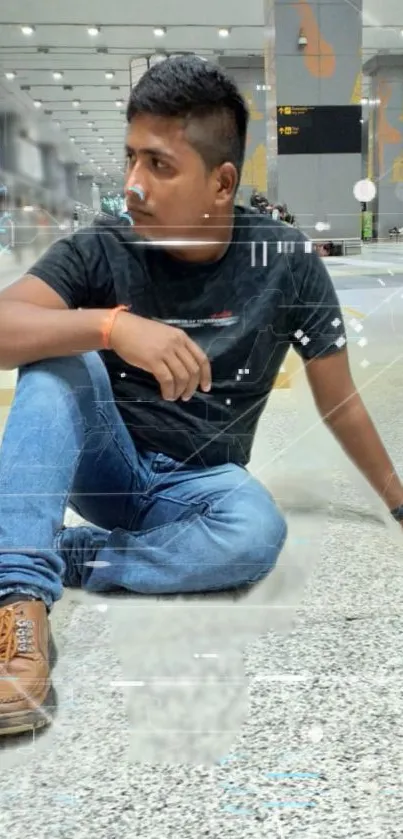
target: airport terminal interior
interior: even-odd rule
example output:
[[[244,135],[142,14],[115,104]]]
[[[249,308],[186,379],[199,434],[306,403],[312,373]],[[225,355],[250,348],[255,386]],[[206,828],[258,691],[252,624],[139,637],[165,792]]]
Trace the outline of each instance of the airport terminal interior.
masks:
[[[289,351],[259,424],[249,469],[270,491],[286,517],[289,536],[275,571],[244,599],[114,597],[67,589],[50,616],[59,655],[54,674],[59,707],[53,724],[38,735],[0,739],[0,834],[15,839],[241,839],[271,837],[278,839],[396,839],[403,834],[402,733],[403,542],[401,528],[320,420],[299,356]],[[241,90],[250,112],[246,157],[236,202],[305,233],[328,270],[343,309],[353,378],[401,478],[403,474],[403,11],[402,0],[237,0],[206,0],[182,5],[179,0],[58,2],[47,0],[2,0],[0,18],[0,289],[19,279],[54,242],[92,224],[99,213],[117,217],[124,212],[126,106],[130,91],[149,67],[174,55],[193,53],[224,68]],[[3,431],[13,402],[18,370],[0,370],[0,416]],[[66,520],[71,526],[82,521],[69,509]]]

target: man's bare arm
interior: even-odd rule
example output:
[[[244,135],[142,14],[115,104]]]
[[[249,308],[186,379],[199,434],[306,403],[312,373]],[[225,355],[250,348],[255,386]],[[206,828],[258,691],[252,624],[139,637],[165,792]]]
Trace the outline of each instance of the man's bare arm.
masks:
[[[31,275],[26,275],[22,279],[8,287],[0,294],[0,369],[9,370],[48,358],[77,355],[89,351],[102,349],[102,323],[105,317],[105,309],[85,309],[71,310],[60,296],[43,281]]]
[[[318,409],[325,422],[350,458],[389,508],[393,510],[403,504],[403,487],[376,429],[360,396],[357,391],[351,375],[347,351],[343,350],[330,356],[306,361],[306,372]]]

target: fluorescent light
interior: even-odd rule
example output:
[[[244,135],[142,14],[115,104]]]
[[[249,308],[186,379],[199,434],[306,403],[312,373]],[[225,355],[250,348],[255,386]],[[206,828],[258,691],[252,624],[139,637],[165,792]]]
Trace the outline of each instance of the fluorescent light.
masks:
[[[86,154],[86,152],[87,154],[86,149],[81,149],[81,151],[80,149],[81,153]]]
[[[105,78],[109,80],[113,79],[115,75],[116,74],[112,71],[109,71],[105,72]]]
[[[117,159],[116,158],[112,158],[112,161],[113,163],[117,163]]]
[[[16,73],[12,71],[9,71],[5,73],[5,76],[7,80],[12,80],[16,77]]]
[[[94,126],[94,122],[90,122],[92,121],[88,122],[87,123],[88,127],[92,127]]]
[[[29,25],[24,25],[22,26],[21,27],[21,32],[26,36],[30,36],[35,33],[35,29],[33,26]]]
[[[63,73],[59,71],[54,71],[52,75],[55,80],[59,80],[63,78]]]
[[[155,27],[153,31],[155,36],[158,37],[164,37],[166,34],[166,28],[164,27]]]
[[[105,142],[104,141],[104,139],[105,138],[102,137],[98,138],[98,142],[101,143]]]
[[[79,107],[81,103],[81,100],[73,100],[72,104],[74,108],[75,107]]]
[[[224,38],[228,37],[230,35],[230,31],[228,28],[224,27],[223,27],[219,29],[218,32],[219,37]]]
[[[76,138],[74,137],[70,137],[70,141],[73,143],[77,142],[76,141]]]
[[[89,27],[87,30],[88,34],[92,37],[95,37],[100,34],[100,28],[98,27]]]
[[[97,166],[97,168],[100,172],[102,169],[102,167],[101,166]]]
[[[93,164],[95,163],[95,160],[94,159],[90,159],[90,163]]]
[[[34,208],[32,205],[26,205],[23,207],[23,211],[26,212],[33,212]]]
[[[116,100],[115,105],[116,103],[116,107],[123,107],[124,103],[123,100]]]
[[[109,155],[110,154],[112,153],[111,149],[106,149],[106,151]]]
[[[42,101],[40,100],[34,100],[34,107],[39,109],[40,108],[42,107]]]

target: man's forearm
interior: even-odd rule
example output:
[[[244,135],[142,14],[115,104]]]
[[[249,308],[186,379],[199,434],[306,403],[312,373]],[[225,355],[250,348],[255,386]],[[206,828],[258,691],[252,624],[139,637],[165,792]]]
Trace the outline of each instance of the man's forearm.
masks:
[[[374,425],[359,395],[357,393],[347,404],[329,416],[324,418],[327,425],[350,458],[383,500],[391,511],[403,504],[403,487]]]
[[[100,309],[83,310],[51,309],[16,301],[4,301],[0,306],[0,369],[8,370],[52,357],[71,356],[102,348],[102,325],[106,312]]]

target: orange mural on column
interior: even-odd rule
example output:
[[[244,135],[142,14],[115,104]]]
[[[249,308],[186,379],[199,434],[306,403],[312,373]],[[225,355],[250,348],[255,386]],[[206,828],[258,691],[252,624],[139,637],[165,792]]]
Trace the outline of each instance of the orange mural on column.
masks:
[[[384,80],[379,82],[378,91],[378,98],[380,102],[378,117],[378,148],[379,176],[385,175],[385,145],[402,144],[402,133],[397,129],[392,126],[388,120],[387,113],[387,109],[392,93],[392,86]]]
[[[362,97],[363,77],[362,71],[360,71],[356,77],[354,85],[352,94],[350,100],[350,105],[360,105]]]
[[[304,49],[304,63],[307,70],[313,77],[323,79],[333,77],[336,67],[336,58],[333,46],[324,39],[322,35],[312,5],[306,0],[298,0],[298,3],[293,5],[300,17],[301,27],[307,38],[307,45]]]
[[[253,186],[260,192],[265,193],[267,188],[267,170],[266,149],[263,144],[259,144],[253,153],[245,161],[241,181],[241,186]]]

